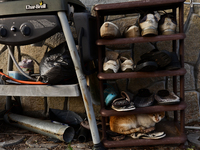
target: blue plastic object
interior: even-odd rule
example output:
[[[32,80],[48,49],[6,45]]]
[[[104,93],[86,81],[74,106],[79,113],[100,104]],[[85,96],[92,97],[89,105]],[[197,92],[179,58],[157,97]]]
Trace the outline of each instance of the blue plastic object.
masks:
[[[117,96],[118,95],[117,91],[113,88],[111,87],[106,88],[104,91],[104,95],[106,107],[107,105],[108,107]]]

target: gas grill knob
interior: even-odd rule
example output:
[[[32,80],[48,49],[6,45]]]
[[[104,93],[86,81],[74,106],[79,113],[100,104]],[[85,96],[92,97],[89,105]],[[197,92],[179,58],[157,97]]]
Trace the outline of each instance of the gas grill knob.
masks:
[[[22,25],[20,28],[21,33],[25,36],[29,36],[31,32],[31,28],[30,27],[26,25]]]
[[[2,37],[6,37],[7,33],[7,30],[5,28],[1,27],[0,30],[0,36]]]

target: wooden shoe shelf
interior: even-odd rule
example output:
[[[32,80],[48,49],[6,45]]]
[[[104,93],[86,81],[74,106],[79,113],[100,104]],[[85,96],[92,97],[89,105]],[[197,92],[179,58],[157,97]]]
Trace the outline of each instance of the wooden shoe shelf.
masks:
[[[171,35],[160,35],[152,37],[143,37],[127,38],[107,39],[103,39],[99,36],[95,44],[98,46],[98,61],[99,70],[98,74],[100,91],[101,105],[101,109],[100,113],[102,117],[102,141],[103,145],[107,148],[121,147],[142,146],[164,144],[178,144],[182,147],[187,139],[187,138],[184,132],[185,118],[185,112],[186,104],[184,101],[184,74],[187,72],[184,68],[184,38],[186,37],[183,30],[183,8],[184,0],[142,0],[140,1],[136,1],[119,3],[105,4],[99,4],[94,7],[97,17],[97,36],[100,35],[100,28],[104,21],[105,16],[111,15],[130,14],[134,13],[138,13],[138,11],[153,10],[153,11],[160,10],[164,10],[171,9],[174,14],[177,18],[179,27],[179,33]],[[164,106],[158,105],[142,108],[136,108],[135,110],[124,112],[118,112],[114,110],[110,109],[106,109],[104,101],[103,93],[104,89],[103,84],[104,81],[109,80],[131,78],[143,78],[162,77],[165,76],[169,76],[173,77],[173,90],[176,95],[177,93],[177,77],[180,76],[180,97],[181,103],[174,105],[166,105]],[[179,52],[181,67],[181,69],[170,71],[165,70],[152,72],[137,72],[115,73],[104,73],[102,68],[103,64],[103,58],[105,54],[105,46],[108,45],[129,44],[134,43],[155,42],[156,41],[172,41],[172,50],[175,51],[177,42],[179,42]],[[114,141],[109,138],[106,134],[106,124],[109,119],[109,116],[117,115],[120,116],[124,115],[142,113],[160,112],[163,111],[174,111],[174,117],[173,121],[162,122],[159,124],[165,123],[171,127],[163,130],[166,132],[167,136],[163,138],[158,140],[142,139],[133,139],[129,138],[119,141]],[[171,130],[178,131],[174,134],[170,133],[169,129]],[[180,115],[177,113],[180,112]]]

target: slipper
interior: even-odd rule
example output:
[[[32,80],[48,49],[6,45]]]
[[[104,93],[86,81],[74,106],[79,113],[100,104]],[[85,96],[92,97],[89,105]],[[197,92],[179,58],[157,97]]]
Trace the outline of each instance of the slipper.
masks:
[[[149,52],[142,55],[141,54],[141,58],[140,56],[141,60],[151,61],[155,61],[160,68],[162,68],[168,65],[169,63],[170,65],[171,60],[171,56],[169,51],[165,50],[162,50],[160,51],[156,49],[154,49]]]
[[[152,132],[154,133],[149,133],[141,136],[141,138],[146,139],[160,139],[166,136],[167,135],[163,132]]]
[[[180,98],[176,95],[175,96],[174,92],[168,92],[170,91],[163,89],[165,90],[160,90],[156,93],[154,98],[155,98],[156,101],[157,99],[158,104],[165,105],[172,104],[176,104],[180,102]]]
[[[134,99],[134,103],[137,109],[137,107],[146,107],[151,106],[153,105],[155,100],[154,99],[154,94],[149,92],[151,91],[147,90],[149,89],[144,88],[142,89],[140,89]]]
[[[126,106],[113,106],[112,104],[111,108],[117,111],[128,111],[136,109],[135,108],[134,103],[132,102],[130,102],[130,105]]]
[[[138,62],[135,69],[136,72],[152,72],[156,70],[157,70],[158,66],[156,62],[154,61],[147,61],[142,60],[138,61]]]
[[[115,99],[112,103],[113,106],[119,107],[126,106],[130,105],[130,103],[133,98],[133,94],[127,91],[125,92],[126,91],[121,91],[121,95],[122,97]]]

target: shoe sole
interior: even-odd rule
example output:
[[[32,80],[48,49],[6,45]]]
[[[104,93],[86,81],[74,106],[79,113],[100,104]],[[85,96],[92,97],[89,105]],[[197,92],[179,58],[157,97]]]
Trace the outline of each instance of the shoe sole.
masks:
[[[141,35],[144,36],[153,36],[158,35],[158,31],[155,29],[153,29],[149,28],[151,29],[146,29],[142,30]]]
[[[137,72],[149,72],[156,71],[158,67],[156,63],[156,62],[151,61],[147,61],[147,62],[142,63],[138,65],[137,66],[135,70]]]
[[[163,30],[162,35],[168,35],[175,34],[175,32],[173,31],[164,31]]]

